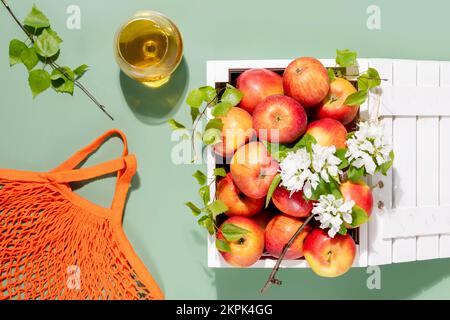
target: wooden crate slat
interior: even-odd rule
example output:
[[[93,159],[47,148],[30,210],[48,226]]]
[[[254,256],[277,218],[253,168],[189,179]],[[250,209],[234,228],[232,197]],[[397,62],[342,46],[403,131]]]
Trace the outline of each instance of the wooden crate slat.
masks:
[[[417,206],[439,206],[439,122],[439,117],[418,117],[417,125]],[[438,62],[425,61],[419,61],[417,65],[417,82],[418,86],[428,88],[439,88],[440,80],[440,66]],[[427,236],[419,236],[417,239],[417,260],[425,260],[434,259],[439,257],[439,236],[437,232],[436,234]],[[435,110],[434,100],[422,105],[422,109]],[[433,213],[429,211],[421,214],[427,215]]]
[[[384,187],[375,189],[373,193],[374,199],[374,207],[371,219],[368,225],[368,265],[383,265],[392,263],[392,239],[383,239],[382,234],[382,226],[383,222],[382,218],[386,211],[392,207],[392,170],[385,176],[377,173],[372,180],[372,184],[382,180]],[[392,85],[392,69],[393,67],[392,60],[384,59],[369,59],[369,66],[375,68],[379,71],[381,78],[388,80],[381,83],[383,89]],[[379,96],[371,94],[369,101],[369,111],[372,118],[376,117],[376,111],[379,100]],[[382,120],[387,137],[392,140],[392,117],[387,117]],[[378,201],[384,202],[384,208],[378,208]]]
[[[417,87],[413,89],[409,87],[397,87],[387,88],[383,93],[381,112],[381,116],[407,116],[411,117],[420,116],[450,116],[450,108],[448,108],[448,101],[450,101],[450,91],[444,88],[434,87]]]
[[[412,234],[419,236],[427,236],[443,234],[450,230],[450,205],[442,206],[437,206],[425,206],[421,207],[411,206],[410,207],[406,206],[393,209],[383,220],[383,238],[404,238],[408,237]],[[433,252],[438,250],[438,246],[436,243],[434,248],[430,248]]]
[[[358,264],[358,266],[368,266],[368,256],[369,228],[367,224],[363,224],[359,229],[359,244],[357,247],[357,255],[355,259],[355,264]],[[361,120],[369,120],[369,110],[370,98],[369,96],[366,102],[360,106],[359,115]],[[368,69],[369,65],[369,60],[365,59],[358,59],[358,65],[360,71],[364,71]]]
[[[393,124],[393,146],[396,157],[394,165],[393,192],[393,207],[416,207],[416,127],[417,123],[416,118],[395,117]],[[415,86],[417,83],[417,65],[415,61],[395,60],[393,67],[393,86]],[[416,236],[400,238],[393,239],[393,262],[403,262],[416,260]],[[387,214],[392,214],[392,211]]]
[[[439,205],[450,205],[450,165],[450,145],[449,141],[450,135],[450,117],[442,117],[439,124],[440,138],[440,150],[439,183]],[[440,84],[441,88],[445,88],[450,91],[450,62],[440,62]],[[439,251],[440,258],[446,258],[450,257],[450,234],[440,234]],[[450,108],[450,101],[448,105]]]

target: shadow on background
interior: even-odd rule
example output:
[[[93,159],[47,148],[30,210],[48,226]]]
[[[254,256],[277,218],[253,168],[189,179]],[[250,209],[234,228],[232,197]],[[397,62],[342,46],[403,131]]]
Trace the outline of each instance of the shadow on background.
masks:
[[[141,83],[130,78],[122,72],[120,72],[120,83],[123,94],[128,105],[137,119],[146,124],[151,125],[158,125],[164,123],[179,110],[181,106],[188,87],[189,72],[186,60],[183,58],[178,68],[172,76],[168,83],[158,88],[154,88],[148,87]]]
[[[434,285],[450,275],[450,259],[434,260],[381,266],[381,290],[369,290],[366,284],[369,276],[366,272],[366,268],[357,268],[353,269],[343,276],[338,278],[321,278],[317,276],[309,269],[292,269],[279,271],[277,278],[283,281],[282,286],[272,286],[264,296],[259,293],[269,274],[270,269],[216,269],[213,282],[217,289],[218,299],[351,299],[411,299],[424,290]],[[449,299],[450,294],[441,298]]]

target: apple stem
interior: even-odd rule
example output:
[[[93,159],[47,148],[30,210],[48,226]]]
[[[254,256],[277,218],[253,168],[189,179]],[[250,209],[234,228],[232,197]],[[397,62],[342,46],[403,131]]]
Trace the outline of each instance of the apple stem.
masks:
[[[300,227],[293,236],[285,245],[276,263],[269,276],[269,277],[264,286],[261,290],[262,295],[263,294],[267,291],[271,284],[281,285],[282,283],[283,282],[275,277],[285,256],[287,252],[294,242],[304,229],[307,226],[314,216],[315,215],[310,215]]]

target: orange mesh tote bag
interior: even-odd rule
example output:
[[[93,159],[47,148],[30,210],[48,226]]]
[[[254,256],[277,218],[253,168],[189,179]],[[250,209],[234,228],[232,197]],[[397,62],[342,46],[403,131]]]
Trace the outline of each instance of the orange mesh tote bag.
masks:
[[[163,294],[149,272],[134,251],[126,237],[122,227],[123,210],[131,180],[136,170],[136,157],[128,154],[126,138],[120,130],[111,130],[77,153],[53,171],[46,173],[42,173],[0,169],[0,299],[163,299]],[[89,180],[117,172],[117,180],[114,198],[110,208],[101,207],[83,198],[72,191],[69,183]],[[109,138],[117,134],[124,142],[124,151],[121,158],[86,168],[77,168]]]

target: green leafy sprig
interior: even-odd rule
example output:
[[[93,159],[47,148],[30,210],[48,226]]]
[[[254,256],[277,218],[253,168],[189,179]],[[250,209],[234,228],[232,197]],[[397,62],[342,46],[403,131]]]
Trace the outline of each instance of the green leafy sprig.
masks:
[[[226,212],[228,208],[222,200],[216,200],[212,201],[210,191],[212,184],[216,182],[215,178],[208,182],[207,177],[202,171],[198,170],[192,175],[197,181],[200,186],[198,193],[202,201],[202,205],[200,207],[191,202],[187,202],[186,205],[191,211],[194,216],[198,217],[198,224],[206,228],[211,235],[215,233],[218,227],[216,224],[216,217],[221,214]],[[220,169],[215,169],[215,177],[219,176],[222,177],[226,175],[225,169],[218,168]]]
[[[357,75],[358,91],[348,96],[344,103],[344,104],[349,105],[360,105],[364,103],[367,99],[369,91],[374,88],[379,86],[384,79],[381,79],[379,74],[377,70],[373,68],[368,68],[367,70]],[[337,49],[336,53],[336,57],[335,59],[337,68],[333,69],[328,69],[328,73],[331,81],[333,81],[336,76],[344,78],[348,78],[344,70],[347,68],[357,67],[357,52],[346,49],[342,50]]]
[[[192,123],[192,128],[188,129],[187,126],[171,118],[168,122],[172,130],[186,130],[190,132],[190,138],[192,146],[193,162],[197,161],[197,151],[195,148],[195,143],[196,139],[200,139],[204,145],[213,145],[222,141],[222,133],[223,123],[221,118],[227,115],[230,109],[238,105],[243,97],[242,93],[231,85],[227,86],[219,90],[209,86],[206,86],[190,91],[186,100],[187,105],[189,106]],[[205,128],[200,125],[202,120],[207,120]]]
[[[191,140],[193,157],[192,162],[196,162],[197,152],[195,148],[195,140],[200,139],[205,146],[217,144],[222,141],[222,133],[223,123],[221,118],[227,115],[230,109],[238,105],[243,97],[242,93],[231,85],[227,86],[219,90],[209,86],[206,86],[190,91],[187,97],[186,102],[190,109],[192,124],[191,129],[174,119],[170,119],[168,123],[173,130],[186,130],[190,133],[189,138]],[[191,211],[194,216],[199,217],[198,224],[206,228],[210,234],[214,234],[218,228],[216,224],[216,217],[228,210],[227,206],[220,200],[211,200],[210,189],[212,184],[216,182],[217,177],[226,177],[226,172],[224,168],[216,168],[214,171],[214,178],[209,181],[205,173],[198,170],[192,175],[197,181],[200,186],[198,193],[202,200],[202,204],[201,208],[191,202],[185,204]],[[207,120],[206,126],[202,127],[200,120]],[[222,243],[222,248],[225,247]]]
[[[97,106],[101,110],[112,120],[114,120],[112,116],[106,111],[106,107],[99,102],[78,80],[90,69],[85,63],[73,69],[67,66],[60,66],[57,62],[60,55],[60,46],[63,41],[56,31],[51,28],[51,23],[44,13],[34,5],[22,23],[17,18],[5,0],[1,0],[6,9],[27,36],[26,40],[22,41],[18,39],[11,40],[9,46],[9,59],[10,67],[21,63],[25,66],[28,72],[28,83],[34,98],[50,88],[59,93],[64,93],[73,95],[75,86],[84,92]],[[48,65],[52,71],[46,70]]]

